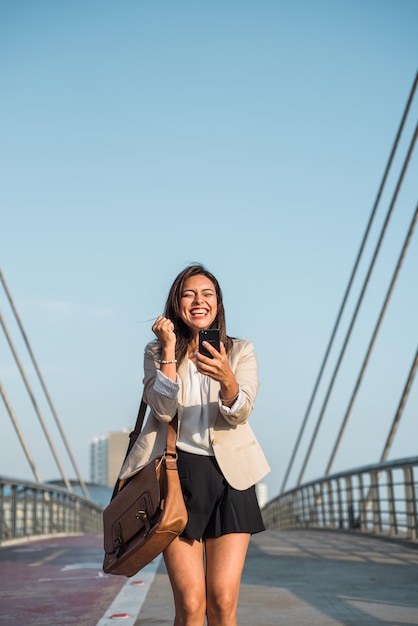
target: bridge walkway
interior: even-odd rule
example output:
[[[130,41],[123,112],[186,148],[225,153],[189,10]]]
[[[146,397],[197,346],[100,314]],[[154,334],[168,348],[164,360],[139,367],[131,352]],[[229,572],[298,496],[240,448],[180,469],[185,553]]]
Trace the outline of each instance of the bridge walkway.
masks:
[[[418,545],[357,534],[323,531],[286,530],[282,531],[267,531],[252,538],[242,582],[239,610],[239,626],[418,626]],[[159,559],[130,579],[104,575],[101,570],[102,551],[100,535],[66,536],[9,545],[0,549],[0,624],[18,626],[74,625],[81,626],[104,626],[122,623],[126,626],[173,626],[173,605],[169,583],[163,562]]]
[[[252,538],[242,582],[238,622],[241,626],[418,626],[418,545],[391,541],[374,537],[327,531],[267,531]],[[161,566],[134,626],[171,626],[173,613],[170,587],[163,566]]]

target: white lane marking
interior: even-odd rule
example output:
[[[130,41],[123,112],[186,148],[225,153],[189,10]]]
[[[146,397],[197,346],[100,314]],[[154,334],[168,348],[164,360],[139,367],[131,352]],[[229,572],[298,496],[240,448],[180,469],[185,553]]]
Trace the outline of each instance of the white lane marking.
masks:
[[[111,616],[113,615],[123,617],[123,624],[126,626],[134,626],[135,622],[144,603],[147,594],[150,588],[162,559],[162,555],[159,555],[155,560],[135,575],[129,578],[106,612],[96,626],[107,626],[111,623],[117,623],[118,619]],[[137,584],[143,581],[144,584]]]
[[[89,580],[103,578],[106,576],[100,573],[99,571],[96,575],[92,576],[69,576],[58,578],[57,577],[51,578],[39,578],[37,582],[40,583],[48,582],[59,583],[75,580],[77,581],[82,580]]]
[[[70,571],[86,569],[97,569],[101,570],[102,566],[103,565],[99,562],[87,562],[83,563],[78,563],[68,564],[61,568],[61,571],[66,572],[66,571]]]

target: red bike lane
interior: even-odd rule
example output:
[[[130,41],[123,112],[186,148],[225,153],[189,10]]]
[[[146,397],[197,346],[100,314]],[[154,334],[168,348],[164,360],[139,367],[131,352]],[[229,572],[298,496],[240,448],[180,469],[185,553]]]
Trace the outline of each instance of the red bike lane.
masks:
[[[82,535],[78,536],[56,537],[0,547],[0,624],[18,626],[59,626],[64,625],[95,626],[102,617],[127,580],[125,577],[107,575],[102,572],[103,547],[102,535]]]

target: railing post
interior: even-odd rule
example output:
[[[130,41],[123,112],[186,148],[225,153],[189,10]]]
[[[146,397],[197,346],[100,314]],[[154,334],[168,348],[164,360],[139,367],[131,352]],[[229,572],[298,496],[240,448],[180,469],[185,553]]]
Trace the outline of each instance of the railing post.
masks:
[[[315,505],[316,499],[315,488],[310,488],[310,486],[302,487],[301,493],[303,494],[302,503],[303,501],[302,512],[303,528],[307,528],[315,525]]]
[[[287,521],[291,514],[291,509],[292,505],[290,497],[286,499],[285,504],[283,510],[279,507],[276,506],[269,508],[269,528],[279,528],[286,525]]]
[[[334,494],[332,486],[332,482],[330,479],[328,482],[327,480],[328,502],[328,506],[329,526],[335,529],[336,525],[334,507]]]
[[[371,477],[371,492],[373,512],[373,528],[374,532],[378,534],[382,532],[381,516],[380,503],[379,488],[378,484],[379,476],[378,472],[372,471],[370,475]]]
[[[366,532],[368,528],[367,517],[367,499],[364,493],[364,486],[363,475],[359,472],[358,477],[359,491],[359,528],[361,532]]]
[[[298,493],[293,493],[291,496],[291,504],[292,520],[290,523],[295,527],[297,527],[300,520],[300,494]],[[285,527],[292,527],[289,525]]]
[[[320,513],[322,503],[321,492],[321,485],[312,485],[312,492],[314,504],[314,515],[313,524],[316,529],[319,525]]]
[[[55,518],[54,511],[55,507],[54,504],[54,497],[52,493],[48,491],[49,504],[48,509],[49,523],[48,528],[48,532],[49,534],[53,534],[54,530],[54,516]]]
[[[10,522],[11,528],[11,537],[16,537],[17,523],[16,525],[17,515],[17,485],[12,485],[11,492],[11,504],[10,508],[11,512],[11,518]]]
[[[337,489],[338,511],[338,526],[340,529],[344,528],[343,507],[341,483],[339,478],[336,479]]]
[[[47,494],[44,492],[42,492],[40,500],[41,508],[41,529],[40,534],[47,533],[46,526],[47,528],[47,502],[48,504]]]
[[[312,521],[311,526],[316,528],[319,524],[319,515],[320,507],[322,500],[321,489],[320,485],[311,485],[309,487],[312,497],[312,504],[310,518]]]
[[[406,466],[404,469],[405,492],[407,525],[407,535],[408,539],[417,540],[417,515],[416,496],[414,487],[413,470],[411,466]]]
[[[353,519],[353,514],[354,512],[353,503],[352,484],[351,475],[345,477],[346,489],[346,495],[347,515],[348,527],[352,529],[352,524],[351,520]]]
[[[0,485],[0,543],[5,537],[5,512],[4,491],[4,485],[2,482]]]
[[[32,512],[31,519],[31,534],[37,534],[38,517],[37,514],[38,513],[37,508],[37,493],[35,489],[31,489],[31,508]]]
[[[386,473],[387,478],[388,500],[389,511],[390,531],[391,536],[394,536],[398,534],[397,520],[394,495],[392,470],[388,469]]]
[[[25,536],[29,533],[27,532],[28,528],[28,491],[25,487],[23,490],[23,515],[22,524],[23,526],[22,531]]]

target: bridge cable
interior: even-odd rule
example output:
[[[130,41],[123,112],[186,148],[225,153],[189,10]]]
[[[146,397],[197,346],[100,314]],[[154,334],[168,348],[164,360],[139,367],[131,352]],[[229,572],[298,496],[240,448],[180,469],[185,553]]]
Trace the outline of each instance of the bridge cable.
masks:
[[[381,456],[380,462],[383,463],[387,458],[397,430],[408,396],[412,386],[418,365],[418,347],[407,379],[392,425]],[[373,487],[370,485],[366,497],[365,495],[363,500],[368,510],[373,506]],[[388,487],[389,489],[393,489],[393,485],[390,484],[392,480],[390,477]],[[377,475],[377,479],[379,480],[382,473],[380,470]]]
[[[0,268],[0,279],[19,328],[38,377],[54,419],[75,472],[81,488],[87,499],[90,497],[86,486],[82,478],[66,437],[56,410],[46,386],[41,372],[29,342],[28,338],[24,329],[5,279]]]
[[[383,176],[369,219],[358,253],[333,329],[320,368],[302,423],[281,487],[280,493],[283,493],[296,457],[307,423],[325,368],[348,298],[371,228],[392,163],[401,137],[418,84],[418,73],[417,71],[407,102],[392,149]]]
[[[388,224],[408,166],[418,135],[418,127],[417,125],[412,139],[399,176],[395,191],[386,216],[368,271],[359,297],[339,356],[318,418],[298,479],[297,486],[301,483],[315,440],[331,394],[332,389],[342,361],[359,311],[379,252],[385,235]]]
[[[7,410],[11,419],[16,432],[30,466],[33,474],[37,482],[42,483],[42,481],[33,459],[18,423],[15,415],[12,408],[3,386],[0,381],[0,393],[2,397]]]
[[[61,464],[54,445],[49,433],[44,419],[37,403],[30,385],[22,365],[16,351],[6,325],[0,312],[0,323],[3,328],[6,337],[25,385],[42,428],[63,480],[68,490],[73,491],[70,483]]]
[[[397,263],[389,286],[374,330],[355,385],[344,417],[332,452],[325,472],[327,476],[330,472],[332,466],[346,427],[366,369],[385,314],[404,260],[418,219],[418,203],[414,214]]]
[[[391,429],[387,438],[380,460],[382,463],[386,460],[395,436],[408,396],[412,386],[418,365],[418,347],[407,379],[392,425]]]

